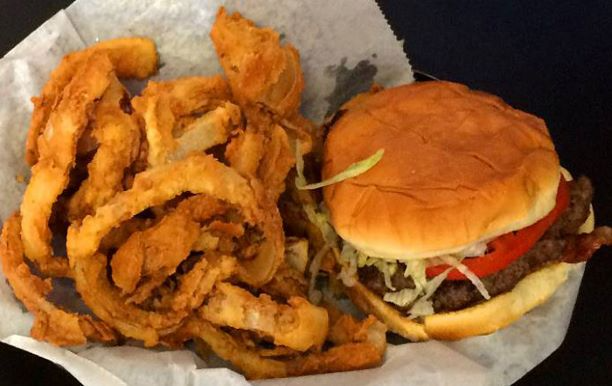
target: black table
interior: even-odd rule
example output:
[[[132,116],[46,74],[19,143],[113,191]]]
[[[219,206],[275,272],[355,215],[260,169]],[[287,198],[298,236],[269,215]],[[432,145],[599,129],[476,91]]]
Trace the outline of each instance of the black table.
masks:
[[[607,1],[553,1],[523,2],[503,1],[400,1],[386,0],[379,2],[396,34],[404,40],[404,46],[414,68],[444,79],[466,83],[472,87],[497,94],[514,106],[542,117],[547,122],[563,164],[576,175],[584,174],[591,177],[596,188],[595,207],[598,224],[612,224],[612,32],[612,5]],[[612,247],[598,252],[596,258],[588,265],[567,336],[561,348],[519,381],[519,385],[567,384],[612,385],[612,309],[607,295],[612,293]],[[41,1],[0,0],[0,56],[5,53],[39,25],[71,1]],[[0,383],[16,385],[37,384],[79,384],[55,365],[2,344],[0,348]]]

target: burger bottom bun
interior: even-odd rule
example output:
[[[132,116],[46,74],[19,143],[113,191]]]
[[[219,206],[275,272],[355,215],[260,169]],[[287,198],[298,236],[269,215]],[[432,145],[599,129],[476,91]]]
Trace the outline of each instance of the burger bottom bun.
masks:
[[[528,275],[520,281],[516,285],[511,291],[496,296],[489,300],[458,311],[435,314],[424,317],[422,323],[409,319],[362,284],[358,282],[352,287],[347,287],[345,291],[358,308],[367,313],[373,314],[387,325],[390,330],[412,341],[423,341],[431,339],[446,340],[455,340],[477,335],[483,335],[492,333],[509,325],[537,306],[546,302],[565,281],[569,270],[569,265],[565,263],[556,263],[547,266]],[[581,233],[592,232],[594,225],[594,217],[591,207],[591,213],[589,217],[580,229]]]

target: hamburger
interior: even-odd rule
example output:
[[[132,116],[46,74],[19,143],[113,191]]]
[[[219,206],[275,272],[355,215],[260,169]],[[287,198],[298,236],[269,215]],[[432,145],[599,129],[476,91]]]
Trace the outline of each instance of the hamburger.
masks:
[[[362,174],[323,187],[323,198],[331,225],[341,240],[337,259],[338,275],[352,301],[365,312],[374,314],[394,332],[414,341],[433,339],[455,339],[491,333],[510,324],[535,307],[545,302],[566,279],[571,264],[587,260],[601,245],[612,244],[612,227],[595,228],[591,206],[593,189],[587,177],[573,178],[561,166],[547,127],[542,119],[510,107],[499,98],[455,83],[431,81],[360,94],[344,105],[330,124],[323,151],[322,179],[330,179],[382,149],[385,153],[378,163]]]

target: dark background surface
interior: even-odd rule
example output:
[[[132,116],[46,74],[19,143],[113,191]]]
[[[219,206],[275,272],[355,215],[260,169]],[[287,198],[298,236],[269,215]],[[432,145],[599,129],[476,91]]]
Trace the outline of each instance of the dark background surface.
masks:
[[[401,1],[386,0],[379,2],[397,36],[404,40],[404,47],[414,68],[447,80],[457,81],[498,95],[514,106],[544,118],[554,139],[563,164],[575,175],[584,174],[591,177],[596,188],[595,209],[598,224],[612,224],[612,80],[612,3],[608,1],[421,1],[417,0]],[[612,293],[612,247],[598,252],[594,260],[588,264],[567,336],[561,348],[519,381],[519,385],[568,384],[604,385],[612,383],[612,310],[608,296]],[[34,1],[0,0],[0,55],[4,55],[7,51],[60,9],[68,5],[70,1]],[[0,349],[0,384],[22,385],[31,384],[78,384],[55,365],[1,344]]]

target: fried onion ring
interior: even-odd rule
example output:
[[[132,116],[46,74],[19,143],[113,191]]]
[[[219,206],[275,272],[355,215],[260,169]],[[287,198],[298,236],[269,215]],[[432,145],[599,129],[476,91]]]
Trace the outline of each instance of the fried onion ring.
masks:
[[[74,273],[77,290],[87,305],[99,318],[115,328],[124,336],[141,340],[149,347],[158,344],[160,338],[175,331],[194,309],[200,306],[216,281],[228,278],[235,271],[235,259],[227,256],[203,258],[197,267],[198,281],[194,283],[186,279],[171,296],[180,299],[182,307],[175,307],[171,310],[153,311],[144,310],[132,304],[126,304],[118,289],[109,282],[106,269],[107,259],[104,255],[97,253],[85,262],[78,261],[75,265]],[[172,298],[167,303],[175,303]],[[191,284],[198,284],[194,288]]]
[[[51,111],[61,98],[63,90],[77,74],[78,69],[84,64],[93,53],[101,52],[107,55],[112,63],[118,77],[143,79],[151,75],[157,70],[158,58],[154,42],[150,39],[139,37],[131,37],[127,38],[118,38],[100,42],[84,50],[75,52],[65,56],[55,70],[51,73],[49,81],[45,85],[39,97],[32,98],[34,109],[26,142],[25,160],[32,167],[39,159],[38,139],[47,124]]]
[[[78,190],[70,199],[68,206],[68,219],[72,221],[82,218],[110,199],[117,192],[123,190],[123,182],[125,171],[136,159],[140,144],[140,131],[136,121],[132,116],[124,112],[121,106],[127,96],[127,92],[117,79],[113,79],[108,89],[95,108],[93,126],[93,135],[97,140],[99,146],[92,160],[88,165],[88,177],[81,185]]]
[[[262,294],[257,297],[245,290],[227,283],[218,283],[204,306],[198,310],[201,317],[215,324],[240,329],[250,330],[272,338],[274,344],[288,347],[300,351],[321,347],[327,334],[328,328],[328,319],[326,310],[313,305],[303,298],[299,297],[293,297],[289,298],[286,305],[274,302],[268,294]]]
[[[38,142],[39,160],[32,168],[32,176],[26,189],[21,207],[22,221],[22,238],[26,256],[35,262],[43,273],[54,276],[69,276],[69,271],[67,259],[52,256],[51,235],[49,224],[53,204],[68,184],[70,171],[75,163],[77,141],[89,121],[97,100],[102,97],[114,78],[112,64],[105,54],[95,53],[88,57],[84,65],[80,67],[74,77],[64,91],[57,107],[51,111],[47,125]]]
[[[295,48],[289,44],[281,46],[279,33],[269,28],[257,28],[252,21],[243,18],[238,12],[228,15],[222,6],[218,12],[210,35],[222,66],[229,81],[234,97],[242,107],[250,105],[263,105],[269,110],[282,117],[291,116],[298,110],[301,99],[301,93],[304,87],[304,80],[299,61],[299,54]]]
[[[213,77],[189,77],[163,82],[150,82],[141,96],[134,98],[133,102],[136,112],[141,116],[146,135],[148,146],[147,162],[149,166],[155,166],[162,165],[170,161],[184,158],[190,151],[202,151],[219,144],[225,143],[230,133],[240,122],[241,116],[240,109],[234,104],[226,101],[230,99],[229,89],[226,82],[219,76]]]
[[[354,322],[366,326],[366,340],[360,335],[346,336],[343,343],[325,351],[308,353],[301,356],[285,358],[271,358],[260,354],[258,348],[251,348],[245,345],[242,339],[237,338],[206,320],[198,319],[189,319],[180,334],[197,337],[196,343],[201,349],[203,343],[220,357],[231,362],[249,379],[275,378],[361,369],[379,366],[382,362],[386,346],[385,329],[384,325],[371,317],[362,322]]]
[[[104,342],[112,342],[116,341],[116,335],[112,329],[103,322],[95,320],[90,316],[71,313],[61,309],[46,299],[52,288],[51,279],[44,280],[33,274],[24,260],[22,243],[20,235],[20,215],[16,213],[5,221],[0,240],[0,255],[3,271],[16,296],[35,317],[31,332],[32,337],[61,346],[78,345],[86,343],[88,339]]]
[[[0,259],[7,278],[16,295],[34,316],[31,336],[59,345],[78,345],[90,340],[112,343],[126,338],[141,340],[146,347],[160,345],[179,347],[193,339],[199,352],[206,346],[222,358],[234,363],[248,378],[280,377],[357,369],[380,365],[386,348],[386,327],[371,316],[361,322],[326,303],[322,308],[307,301],[319,265],[310,261],[311,280],[308,284],[309,247],[319,248],[305,240],[294,241],[286,257],[285,235],[277,204],[297,155],[310,152],[316,127],[298,113],[304,84],[298,51],[289,44],[281,45],[279,34],[269,28],[259,28],[237,13],[229,15],[221,7],[210,35],[227,77],[189,77],[149,83],[141,95],[131,100],[119,77],[145,78],[157,70],[158,58],[152,40],[141,38],[113,39],[67,55],[52,74],[38,98],[33,98],[34,109],[26,146],[26,159],[33,171],[19,212],[7,220],[0,236]],[[91,315],[74,314],[50,302],[53,276],[70,277]],[[67,230],[67,258],[55,257],[51,241],[58,241]]]
[[[88,259],[96,253],[103,237],[122,221],[126,220],[152,206],[159,205],[185,192],[210,195],[238,208],[247,223],[260,228],[264,239],[255,258],[240,261],[239,278],[247,284],[258,287],[269,281],[282,261],[284,252],[284,236],[278,209],[263,198],[258,199],[257,190],[251,187],[247,181],[232,169],[215,160],[212,156],[201,154],[193,154],[184,159],[137,174],[131,189],[118,194],[106,204],[98,209],[94,215],[86,217],[81,224],[72,224],[68,231],[67,248],[71,266],[75,267],[80,264],[86,264]]]
[[[259,28],[238,13],[229,15],[221,7],[210,34],[224,71],[229,81],[233,96],[243,110],[248,122],[247,128],[231,141],[226,150],[225,154],[231,165],[244,175],[259,178],[269,191],[270,198],[275,202],[285,188],[285,180],[289,171],[295,164],[294,152],[291,146],[298,138],[303,144],[303,153],[310,151],[312,142],[310,133],[314,126],[298,114],[304,82],[297,51],[290,45],[281,46],[279,34],[270,28]]]
[[[200,222],[222,213],[227,209],[220,201],[205,195],[196,195],[180,202],[176,210],[163,217],[160,222],[145,230],[133,233],[117,251],[111,260],[112,276],[114,284],[121,289],[123,294],[131,294],[126,302],[139,304],[149,297],[152,291],[163,283],[165,279],[174,273],[181,262],[187,258],[201,235]],[[209,249],[202,249],[204,253]]]

